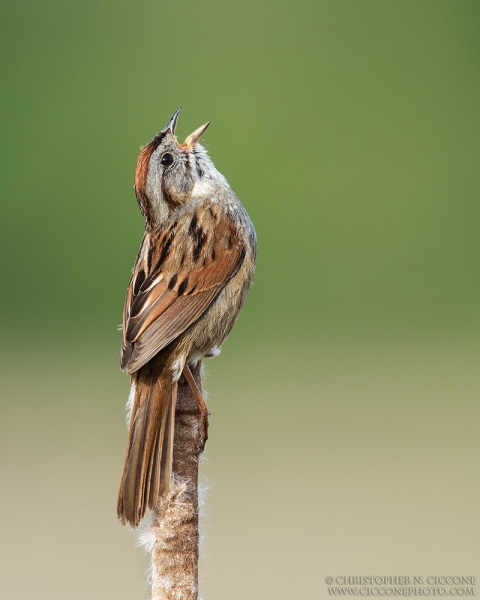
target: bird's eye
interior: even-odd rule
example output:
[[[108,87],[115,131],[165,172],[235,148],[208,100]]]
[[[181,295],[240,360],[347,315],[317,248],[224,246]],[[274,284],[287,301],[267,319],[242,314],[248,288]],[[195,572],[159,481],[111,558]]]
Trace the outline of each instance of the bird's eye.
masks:
[[[174,158],[172,154],[168,153],[167,153],[163,155],[161,159],[161,164],[166,166],[170,165],[174,162]]]

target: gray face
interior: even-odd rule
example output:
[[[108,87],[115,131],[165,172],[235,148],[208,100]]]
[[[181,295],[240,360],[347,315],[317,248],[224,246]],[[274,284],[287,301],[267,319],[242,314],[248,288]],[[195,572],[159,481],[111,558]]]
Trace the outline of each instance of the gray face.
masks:
[[[152,203],[152,208],[157,222],[165,220],[173,210],[177,209],[188,202],[199,188],[199,184],[206,184],[214,178],[215,174],[219,175],[203,147],[197,143],[189,147],[179,145],[174,135],[168,131],[159,145],[152,154],[149,162],[146,186],[147,193]]]

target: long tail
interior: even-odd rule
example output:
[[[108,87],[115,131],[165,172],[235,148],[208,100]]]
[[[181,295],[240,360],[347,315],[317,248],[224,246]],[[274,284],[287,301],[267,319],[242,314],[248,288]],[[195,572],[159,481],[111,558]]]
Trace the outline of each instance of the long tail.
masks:
[[[124,525],[127,521],[132,527],[137,527],[147,508],[154,509],[161,497],[169,493],[172,469],[175,411],[177,395],[177,382],[173,382],[171,370],[166,366],[159,367],[152,360],[135,374],[132,384],[135,388],[123,476],[121,481],[117,506],[118,517]]]

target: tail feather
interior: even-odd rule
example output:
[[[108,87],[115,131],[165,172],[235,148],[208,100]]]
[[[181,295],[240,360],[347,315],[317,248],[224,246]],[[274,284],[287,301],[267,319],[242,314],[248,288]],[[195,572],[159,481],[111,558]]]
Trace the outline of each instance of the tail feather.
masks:
[[[122,523],[128,522],[135,528],[144,515],[147,508],[153,509],[161,498],[169,493],[172,470],[174,428],[177,384],[172,381],[172,374],[169,368],[155,369],[150,363],[140,370],[136,375],[134,396],[123,476],[120,486],[117,508],[118,515]]]
[[[172,388],[172,400],[169,406],[168,416],[166,424],[165,431],[163,438],[163,445],[160,457],[161,462],[160,469],[160,481],[159,490],[161,496],[165,496],[169,492],[172,474],[174,436],[175,414],[177,397],[178,383],[173,381]],[[158,499],[157,500],[153,505],[157,505]]]

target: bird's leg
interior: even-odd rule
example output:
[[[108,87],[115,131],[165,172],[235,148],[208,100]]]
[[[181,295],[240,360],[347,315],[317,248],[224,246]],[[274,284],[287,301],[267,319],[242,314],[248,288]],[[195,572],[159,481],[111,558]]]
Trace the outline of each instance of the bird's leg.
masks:
[[[208,430],[209,422],[208,418],[209,412],[205,401],[199,389],[187,363],[183,370],[183,374],[191,390],[198,407],[201,416],[203,421],[203,430],[200,434],[200,450],[203,451],[206,442],[208,438]]]
[[[188,364],[186,364],[183,371],[183,374],[187,381],[191,389],[193,395],[197,403],[199,409],[201,413],[206,412],[208,415],[208,411],[206,403],[198,387],[189,367]]]

